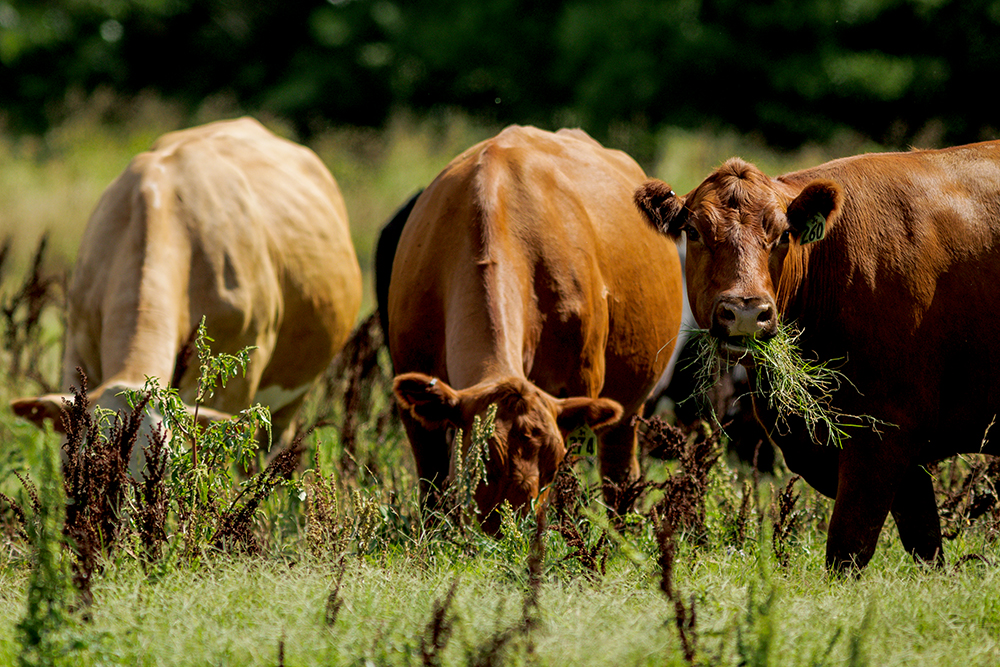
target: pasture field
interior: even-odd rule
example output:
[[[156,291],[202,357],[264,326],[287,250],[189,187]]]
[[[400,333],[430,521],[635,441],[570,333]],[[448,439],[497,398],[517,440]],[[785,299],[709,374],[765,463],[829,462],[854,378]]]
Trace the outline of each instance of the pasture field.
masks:
[[[534,518],[507,517],[499,540],[477,531],[459,493],[449,498],[450,512],[421,523],[409,446],[390,409],[386,351],[378,349],[379,333],[362,321],[352,345],[314,390],[302,417],[307,469],[271,487],[247,516],[247,532],[231,540],[213,541],[213,532],[195,534],[192,526],[212,526],[240,497],[214,485],[220,504],[200,504],[202,524],[181,515],[182,502],[171,497],[159,551],[151,556],[138,529],[139,503],[126,502],[115,547],[94,555],[89,582],[77,581],[85,549],[61,535],[67,505],[53,463],[60,439],[14,418],[6,404],[12,397],[56,388],[61,332],[60,273],[68,270],[87,216],[102,191],[135,153],[178,124],[177,114],[158,100],[138,99],[126,122],[102,122],[113,101],[96,98],[82,105],[76,120],[37,141],[0,140],[0,239],[11,234],[14,244],[0,267],[0,491],[26,512],[23,525],[7,500],[0,498],[0,665],[961,665],[1000,665],[1000,515],[992,467],[973,456],[933,467],[945,526],[947,566],[939,571],[914,564],[901,547],[893,526],[886,526],[874,559],[858,580],[831,578],[824,570],[824,528],[832,504],[783,471],[762,474],[726,457],[719,434],[675,432],[668,461],[645,456],[636,512],[612,523],[604,516],[593,462],[584,458],[564,470],[540,528]],[[310,142],[345,190],[358,256],[367,276],[379,227],[411,193],[428,182],[456,153],[496,131],[450,113],[430,122],[399,118],[384,133],[341,128],[323,132]],[[675,131],[662,136],[662,152],[646,169],[684,193],[724,158],[738,153],[774,173],[873,148],[855,137],[784,156],[744,137]],[[21,296],[42,231],[51,230],[33,298]],[[645,426],[647,449],[665,445],[652,426]],[[227,109],[205,109],[205,121],[233,114]],[[363,319],[374,305],[369,276]],[[32,303],[42,309],[38,325],[30,325]],[[261,119],[281,133],[279,120]]]

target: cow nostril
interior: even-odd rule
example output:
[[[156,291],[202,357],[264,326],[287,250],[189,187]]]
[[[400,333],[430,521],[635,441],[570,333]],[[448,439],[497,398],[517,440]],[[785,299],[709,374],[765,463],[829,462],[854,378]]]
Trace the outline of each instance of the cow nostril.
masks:
[[[772,314],[773,312],[771,308],[765,308],[758,314],[757,318],[757,322],[761,324],[765,324],[769,322],[772,318]]]
[[[730,323],[735,322],[736,318],[736,314],[732,308],[724,306],[720,309],[719,314],[719,321],[726,323]]]

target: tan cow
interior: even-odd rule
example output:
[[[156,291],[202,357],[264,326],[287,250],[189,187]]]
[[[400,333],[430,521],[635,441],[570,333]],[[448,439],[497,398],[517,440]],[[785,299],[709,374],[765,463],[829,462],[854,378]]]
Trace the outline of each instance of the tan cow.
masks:
[[[806,357],[840,363],[848,379],[834,396],[834,407],[846,414],[873,416],[889,425],[878,430],[853,428],[842,450],[812,442],[802,422],[788,433],[773,433],[789,467],[822,493],[836,498],[828,534],[826,564],[836,571],[863,566],[870,560],[886,517],[891,511],[904,547],[920,560],[942,562],[942,539],[931,477],[922,466],[955,453],[980,451],[985,430],[1000,410],[1000,390],[996,381],[1000,352],[993,333],[992,305],[1000,303],[1000,141],[941,150],[861,155],[773,178],[740,159],[729,160],[686,196],[677,196],[662,181],[651,181],[636,191],[636,200],[652,225],[671,237],[687,234],[686,273],[690,300],[698,325],[712,330],[725,353],[740,358],[749,336],[773,337],[779,319],[794,320],[802,331],[800,342]],[[996,445],[986,444],[985,453],[1000,453]]]
[[[405,224],[397,244],[380,244],[378,264],[386,267],[385,254],[394,252],[386,306],[387,338],[396,373],[395,388],[426,498],[431,486],[445,483],[453,456],[448,429],[463,428],[467,448],[473,417],[497,403],[496,434],[488,446],[487,479],[475,494],[487,531],[497,530],[499,505],[505,500],[519,508],[535,498],[551,481],[566,452],[565,437],[583,423],[599,430],[601,473],[618,484],[638,476],[635,429],[630,422],[668,362],[679,328],[683,298],[677,245],[650,230],[627,197],[645,178],[642,169],[623,152],[606,149],[580,130],[545,131],[516,125],[456,157],[396,222]]]
[[[92,402],[112,410],[124,407],[123,398],[115,395],[124,388],[141,388],[149,375],[168,386],[174,378],[178,355],[204,315],[214,352],[233,353],[253,345],[247,376],[234,378],[207,403],[215,415],[234,413],[256,401],[271,408],[274,437],[289,439],[293,417],[309,388],[347,338],[361,306],[361,275],[350,236],[344,199],[331,174],[312,151],[274,135],[253,119],[241,118],[169,133],[156,140],[151,150],[137,156],[102,195],[83,236],[68,297],[68,320],[62,386],[78,385],[77,366],[87,374]],[[13,401],[13,411],[36,422],[51,417],[59,428],[63,394]],[[180,396],[187,402],[194,400],[198,371],[196,362],[179,379]]]

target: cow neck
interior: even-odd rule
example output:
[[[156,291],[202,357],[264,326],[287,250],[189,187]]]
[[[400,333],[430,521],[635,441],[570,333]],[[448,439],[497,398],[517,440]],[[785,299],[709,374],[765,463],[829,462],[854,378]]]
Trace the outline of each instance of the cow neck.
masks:
[[[797,323],[801,326],[809,325],[799,319],[806,313],[814,313],[817,307],[821,308],[826,300],[825,286],[817,282],[816,268],[827,263],[824,250],[830,242],[829,238],[814,243],[803,245],[796,241],[792,242],[783,262],[776,292],[776,304],[782,321]],[[790,202],[801,191],[802,183],[787,181],[782,177],[773,182],[775,189],[781,191]]]
[[[481,305],[478,309],[478,317],[470,318],[470,325],[475,319],[482,318],[481,325],[475,326],[482,334],[478,350],[474,352],[476,359],[463,364],[464,368],[458,370],[460,384],[476,384],[481,382],[512,377],[525,378],[524,362],[525,316],[526,311],[523,294],[513,267],[503,260],[479,263],[478,268],[480,276],[479,286],[482,290]],[[455,374],[451,369],[451,355],[449,355],[449,370],[454,379]]]
[[[849,249],[851,244],[865,243],[865,236],[857,233],[854,222],[854,203],[852,199],[851,179],[844,179],[850,174],[841,169],[833,173],[821,167],[779,177],[773,181],[775,189],[781,191],[788,202],[794,199],[808,183],[819,178],[836,180],[844,189],[845,197],[838,215],[823,239],[806,245],[793,242],[783,264],[777,291],[777,305],[783,321],[796,323],[808,336],[814,334],[837,319],[844,291],[852,280],[858,267],[857,258]]]
[[[450,308],[454,316],[449,318],[454,324],[448,339],[447,363],[450,381],[457,387],[471,386],[478,383],[512,377],[525,379],[526,333],[532,324],[526,320],[531,312],[526,301],[531,295],[530,285],[525,282],[528,269],[524,253],[507,249],[507,244],[516,241],[498,236],[493,229],[489,239],[480,239],[480,250],[471,279],[467,284],[461,279],[454,285]]]
[[[488,143],[479,154],[468,161],[463,179],[467,188],[476,194],[471,199],[466,214],[469,249],[473,262],[452,277],[447,363],[450,379],[458,386],[513,377],[524,379],[534,351],[529,339],[538,327],[532,280],[537,251],[532,225],[539,213],[530,197],[525,197],[521,162],[505,148],[495,143]]]
[[[170,386],[179,349],[194,323],[189,322],[189,306],[188,293],[192,256],[188,234],[163,203],[173,199],[163,197],[154,201],[144,199],[145,215],[136,215],[130,233],[133,246],[130,252],[120,253],[111,269],[107,295],[102,306],[101,365],[103,379],[99,388],[124,386],[142,387],[147,376],[158,378],[161,386]]]
[[[786,257],[778,289],[778,306],[782,321],[794,325],[803,335],[802,342],[808,347],[807,341],[818,342],[817,336],[824,339],[839,317],[843,293],[852,273],[852,263],[841,251],[837,238],[833,237],[811,246],[804,247]]]
[[[789,249],[783,263],[780,277],[778,282],[776,298],[778,310],[783,319],[794,318],[796,312],[800,309],[803,292],[803,283],[808,263],[809,248],[793,243]]]

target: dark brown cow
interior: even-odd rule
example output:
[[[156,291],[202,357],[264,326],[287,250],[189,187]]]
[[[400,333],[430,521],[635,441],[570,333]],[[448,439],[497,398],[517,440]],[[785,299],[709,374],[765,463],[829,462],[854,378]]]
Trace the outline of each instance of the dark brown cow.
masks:
[[[564,438],[582,423],[600,430],[600,462],[603,475],[620,484],[638,476],[635,431],[630,422],[668,361],[679,329],[682,301],[679,259],[675,244],[649,228],[627,198],[646,178],[637,164],[622,152],[605,149],[581,130],[546,131],[515,126],[467,150],[450,164],[414,203],[396,247],[388,291],[387,338],[396,373],[395,389],[426,497],[430,485],[443,485],[453,456],[447,430],[462,427],[467,445],[473,417],[497,403],[496,434],[490,443],[486,482],[475,493],[487,530],[495,531],[499,520],[494,510],[506,499],[517,508],[531,501],[549,484],[566,451]]]
[[[941,563],[942,540],[931,478],[921,466],[956,453],[979,451],[985,430],[1000,409],[1000,390],[995,380],[1000,354],[992,329],[992,306],[1000,303],[1000,141],[941,150],[861,155],[771,179],[739,158],[728,161],[685,197],[676,196],[664,182],[649,181],[635,193],[636,202],[654,226],[669,236],[688,235],[686,276],[696,321],[720,339],[723,349],[741,355],[747,336],[771,337],[780,318],[797,322],[804,352],[823,360],[843,360],[842,370],[850,380],[835,395],[835,407],[846,413],[871,416],[893,425],[880,430],[854,429],[842,450],[812,443],[801,428],[774,436],[789,466],[821,492],[836,499],[828,535],[826,563],[835,570],[864,566],[871,558],[886,516],[892,512],[904,547],[918,559]],[[996,446],[986,445],[985,453],[1000,453]]]

